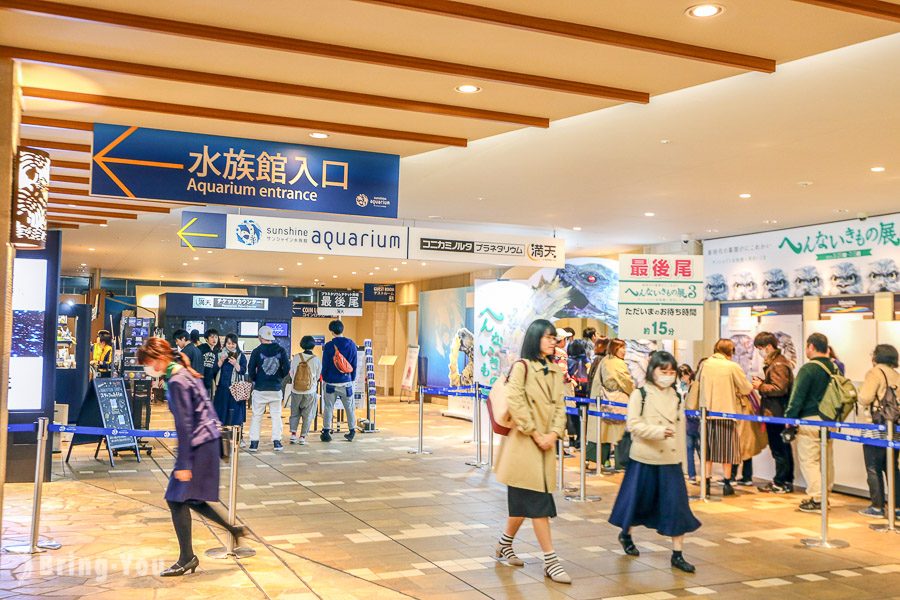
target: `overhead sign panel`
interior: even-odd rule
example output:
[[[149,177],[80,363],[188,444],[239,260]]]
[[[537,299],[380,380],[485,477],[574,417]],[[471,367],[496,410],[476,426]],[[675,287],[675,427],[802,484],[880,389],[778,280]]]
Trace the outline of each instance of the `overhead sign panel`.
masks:
[[[419,260],[438,260],[454,262],[466,262],[515,266],[550,267],[563,267],[565,263],[565,249],[563,240],[549,237],[534,237],[480,232],[410,228],[409,258]]]
[[[91,194],[128,199],[151,199],[281,209],[375,217],[397,218],[400,158],[395,155],[172,131],[96,123],[93,132],[93,158],[91,166]]]

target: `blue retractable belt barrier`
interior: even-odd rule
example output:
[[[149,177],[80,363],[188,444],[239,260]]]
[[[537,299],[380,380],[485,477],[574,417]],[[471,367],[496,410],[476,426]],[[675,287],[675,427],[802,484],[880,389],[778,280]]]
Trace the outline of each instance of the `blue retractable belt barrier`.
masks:
[[[36,431],[36,423],[27,423],[23,424],[12,424],[8,425],[7,432],[32,432]]]
[[[144,430],[121,428],[106,428],[54,424],[48,426],[49,432],[57,432],[76,433],[99,436],[113,436],[136,437],[159,438],[168,438],[170,439],[178,437],[176,431],[154,430]]]
[[[707,417],[726,418],[730,419],[750,421],[762,423],[773,423],[797,426],[801,425],[805,426],[869,430],[880,431],[886,431],[886,427],[883,425],[860,423],[852,423],[785,418],[771,417],[731,413],[707,412]]]
[[[627,403],[623,403],[606,400],[603,400],[601,403],[602,405],[620,407],[627,408],[628,404]]]
[[[829,432],[829,437],[833,439],[837,439],[861,444],[887,448],[891,447],[895,449],[900,449],[900,441],[896,441],[890,442],[885,439],[870,438],[834,432]]]
[[[474,396],[474,388],[470,387],[441,387],[436,386],[432,387],[423,387],[422,389],[423,393],[435,395],[469,397]]]

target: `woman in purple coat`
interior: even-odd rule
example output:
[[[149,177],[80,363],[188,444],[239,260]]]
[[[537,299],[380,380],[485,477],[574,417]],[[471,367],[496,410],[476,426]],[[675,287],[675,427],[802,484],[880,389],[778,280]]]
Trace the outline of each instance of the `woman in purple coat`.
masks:
[[[163,338],[150,338],[138,351],[137,358],[149,376],[164,378],[168,405],[174,417],[178,443],[176,459],[165,495],[171,513],[180,551],[179,560],[160,574],[164,577],[179,576],[196,571],[199,561],[192,548],[191,523],[191,509],[229,531],[237,540],[246,534],[245,527],[233,527],[207,503],[219,500],[219,482],[220,440],[219,423],[203,384],[202,375],[191,369],[183,354],[174,354],[170,345]]]

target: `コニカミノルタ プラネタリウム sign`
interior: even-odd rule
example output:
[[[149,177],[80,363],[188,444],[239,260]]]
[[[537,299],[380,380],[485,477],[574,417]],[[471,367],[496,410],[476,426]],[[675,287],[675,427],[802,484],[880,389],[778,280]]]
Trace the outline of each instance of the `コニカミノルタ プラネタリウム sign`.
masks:
[[[397,218],[400,157],[395,155],[172,131],[104,124],[94,124],[93,157],[91,168],[91,195],[164,200],[295,210],[375,217]]]
[[[811,296],[830,296],[885,292],[900,292],[900,213],[861,220],[850,220],[826,224],[704,241],[704,257],[706,277],[704,297],[706,301],[747,300]]]

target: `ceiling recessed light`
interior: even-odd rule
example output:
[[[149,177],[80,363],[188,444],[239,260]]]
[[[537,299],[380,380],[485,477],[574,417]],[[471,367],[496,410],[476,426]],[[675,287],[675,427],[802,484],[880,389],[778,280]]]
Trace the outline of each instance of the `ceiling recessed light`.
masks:
[[[241,282],[244,282],[245,280],[246,279],[242,278],[238,280]]]
[[[194,256],[193,259],[195,261],[199,261],[200,257]]]
[[[189,264],[186,262],[184,262],[183,261],[182,266],[186,266]]]
[[[106,223],[102,223],[100,224],[99,225],[99,226],[104,228],[108,227],[108,224]]]
[[[710,4],[706,3],[692,6],[685,11],[688,16],[696,18],[708,18],[720,15],[725,11],[723,6],[716,4]]]
[[[376,266],[377,267],[374,267],[375,272],[376,271],[380,270],[380,267]]]
[[[400,269],[397,267],[393,267],[393,269],[392,270],[396,272]]]
[[[670,140],[668,139],[663,139],[659,142],[664,145],[671,143],[670,142]]]
[[[87,249],[92,252],[95,251],[95,248],[91,247]]]
[[[460,93],[467,94],[472,94],[477,93],[481,91],[481,87],[471,84],[463,84],[456,87],[455,90]]]
[[[327,139],[329,136],[329,134],[322,132],[313,132],[309,134],[309,137],[316,139]]]
[[[839,209],[835,209],[834,212],[840,214],[845,214],[849,212],[849,210],[848,209],[840,208]]]
[[[578,226],[576,226],[572,228],[574,229],[572,230],[577,231],[581,231],[582,229],[582,227]]]
[[[421,262],[420,265],[424,267],[425,266],[427,266],[427,263],[425,262]]]
[[[297,266],[301,266],[304,264],[301,262],[297,262],[296,264]]]
[[[314,278],[314,282],[318,283],[320,281],[317,277],[315,280]]]
[[[813,181],[802,181],[798,182],[798,186],[805,188],[809,187],[813,185]]]
[[[81,263],[80,265],[81,267],[85,267],[88,265],[85,263]]]
[[[870,167],[870,171],[879,173],[885,171],[885,167],[881,166]]]
[[[207,254],[212,254],[213,252],[213,250],[207,250]]]
[[[164,274],[160,274],[159,277],[161,278],[165,278],[165,275]]]
[[[777,220],[773,219],[768,219],[763,221],[763,224],[777,224],[778,222]]]
[[[644,215],[646,217],[654,217],[655,215],[655,213],[653,212],[645,212]]]
[[[351,275],[357,275],[357,273],[358,272],[355,271],[351,272]]]
[[[369,276],[373,276],[374,274],[373,272],[369,272],[368,274]]]
[[[401,261],[401,265],[406,265],[407,263],[407,261]]]
[[[316,257],[319,259],[317,260],[324,260],[324,258],[325,257],[321,256]]]
[[[284,271],[285,270],[284,267],[278,267],[279,272],[280,271]]]
[[[743,199],[747,199],[751,198],[751,194],[747,193],[741,193],[743,194],[739,194],[739,198]]]
[[[337,276],[336,274],[332,276],[334,278],[332,279],[336,279],[338,278],[338,274]]]
[[[706,229],[706,232],[709,233],[718,233],[719,230],[717,229]]]

